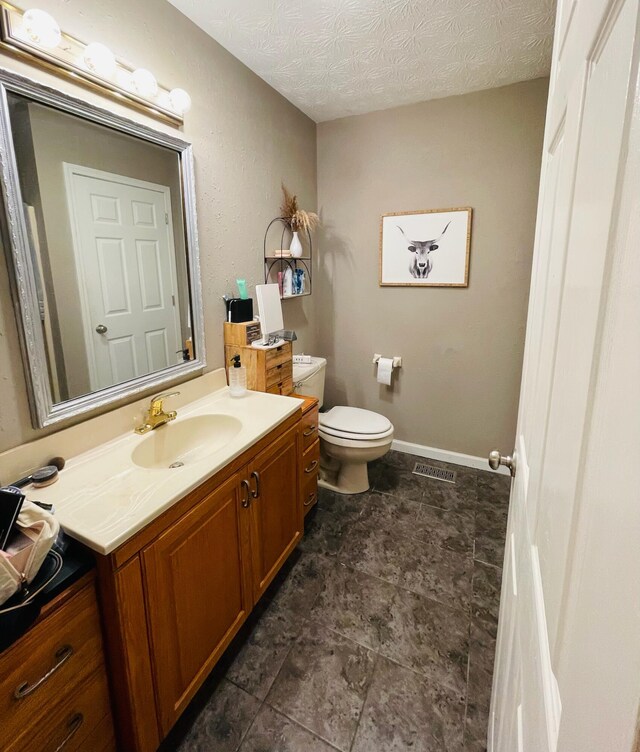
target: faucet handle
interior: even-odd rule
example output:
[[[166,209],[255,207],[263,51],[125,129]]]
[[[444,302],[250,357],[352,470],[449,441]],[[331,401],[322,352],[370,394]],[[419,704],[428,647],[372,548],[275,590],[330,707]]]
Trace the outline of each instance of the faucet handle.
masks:
[[[164,409],[164,400],[174,396],[180,395],[180,391],[175,391],[173,392],[168,392],[159,394],[151,398],[150,405],[150,412],[154,414],[160,414]],[[174,418],[176,413],[172,413]]]

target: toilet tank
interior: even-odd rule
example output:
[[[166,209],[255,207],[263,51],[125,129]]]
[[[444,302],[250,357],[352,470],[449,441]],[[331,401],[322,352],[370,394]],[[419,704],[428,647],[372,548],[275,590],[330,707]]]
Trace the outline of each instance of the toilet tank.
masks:
[[[310,364],[293,363],[293,382],[294,392],[301,395],[314,397],[318,399],[321,407],[323,403],[325,379],[326,359],[318,357],[312,357]]]

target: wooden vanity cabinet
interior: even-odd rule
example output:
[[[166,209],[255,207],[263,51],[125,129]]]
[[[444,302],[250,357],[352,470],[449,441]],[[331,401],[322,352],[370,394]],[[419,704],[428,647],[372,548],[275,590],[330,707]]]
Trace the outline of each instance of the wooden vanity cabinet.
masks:
[[[95,574],[91,572],[67,588],[44,606],[38,619],[28,631],[0,655],[0,748],[5,752],[53,752],[57,750],[91,750],[97,752],[115,752],[115,742],[95,585]]]
[[[240,474],[235,474],[218,489],[209,494],[178,522],[142,551],[151,652],[154,658],[154,673],[158,714],[163,735],[167,733],[186,706],[194,691],[209,673],[232,637],[250,612],[253,604],[249,542],[250,512],[241,505]]]
[[[249,467],[250,486],[249,491],[252,509],[251,522],[251,548],[253,556],[253,573],[254,601],[260,597],[302,537],[303,521],[298,498],[298,441],[294,430],[260,453]]]
[[[112,554],[98,561],[108,643],[121,748],[131,752],[151,752],[158,747],[246,619],[255,604],[302,536],[303,514],[299,500],[300,410],[214,477],[202,484]]]

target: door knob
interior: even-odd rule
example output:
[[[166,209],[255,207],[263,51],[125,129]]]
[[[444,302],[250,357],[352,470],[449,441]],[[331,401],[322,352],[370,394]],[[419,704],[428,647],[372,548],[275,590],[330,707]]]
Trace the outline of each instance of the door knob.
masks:
[[[497,470],[502,465],[508,468],[512,477],[514,477],[516,472],[516,456],[502,456],[498,450],[494,450],[489,453],[489,465],[493,470]]]
[[[99,324],[95,329],[96,332],[101,335],[105,334],[108,330],[106,326],[102,324]]]

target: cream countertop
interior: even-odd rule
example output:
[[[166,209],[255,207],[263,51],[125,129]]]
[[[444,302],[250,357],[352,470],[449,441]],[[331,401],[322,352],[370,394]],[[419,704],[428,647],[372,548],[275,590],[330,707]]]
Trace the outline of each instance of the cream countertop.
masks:
[[[243,398],[232,398],[224,382],[224,371],[202,377],[214,390],[210,394],[177,407],[177,420],[155,431],[169,431],[183,421],[196,416],[211,415],[224,415],[236,417],[242,425],[238,433],[222,446],[216,446],[208,457],[187,462],[182,467],[145,469],[133,463],[132,454],[137,447],[151,436],[153,432],[140,436],[129,431],[73,457],[66,456],[66,464],[56,483],[49,487],[38,489],[26,487],[27,497],[54,504],[56,516],[67,533],[102,555],[110,553],[155,519],[173,504],[240,455],[299,409],[302,403],[299,399],[249,391]],[[47,448],[33,446],[30,454],[28,444],[0,456],[0,470],[3,482],[8,482],[7,473],[11,467],[16,478],[26,468],[37,466],[30,457],[41,456],[48,449],[51,455],[64,453],[65,436],[63,431],[58,434],[60,448],[51,441],[56,435],[46,438]],[[82,430],[82,425],[65,430],[76,433]],[[19,461],[23,463],[21,470],[16,472]]]

